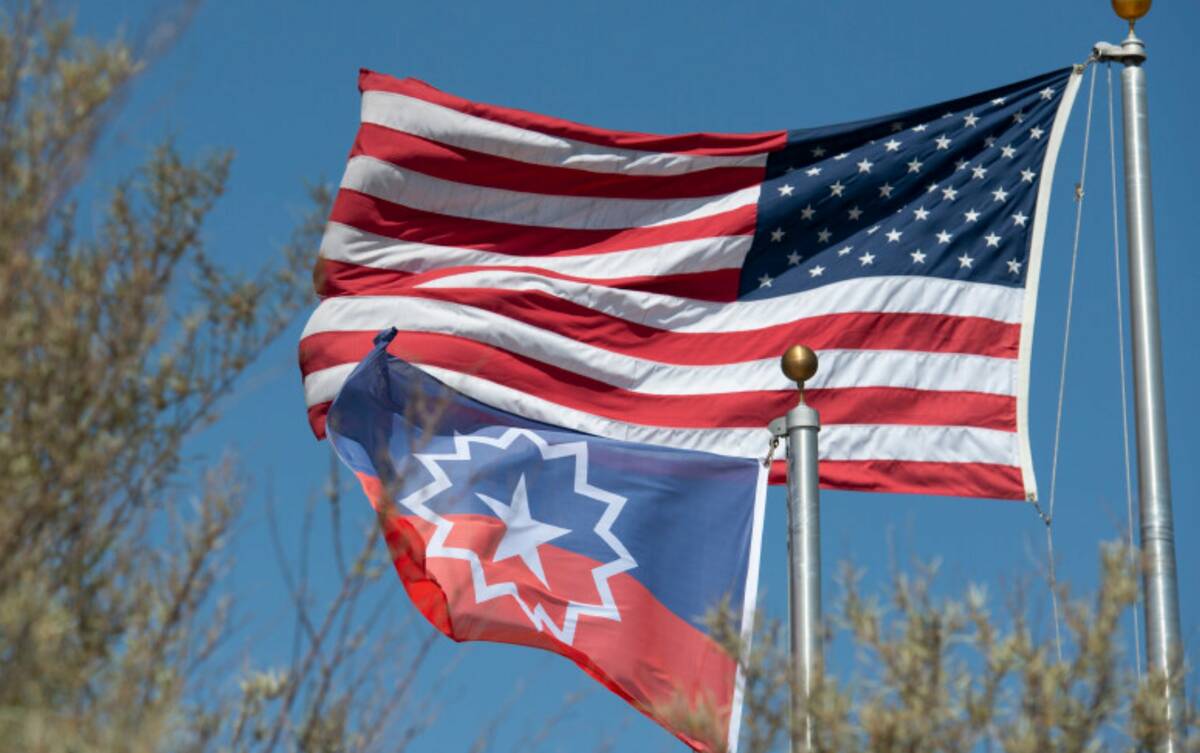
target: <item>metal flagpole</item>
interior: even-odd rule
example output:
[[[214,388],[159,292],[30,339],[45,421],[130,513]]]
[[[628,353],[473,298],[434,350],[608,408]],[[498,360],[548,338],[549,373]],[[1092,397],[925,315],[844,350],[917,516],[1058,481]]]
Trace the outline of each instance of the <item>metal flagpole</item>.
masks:
[[[1183,688],[1179,670],[1182,658],[1172,509],[1170,491],[1166,421],[1152,208],[1144,63],[1146,55],[1142,41],[1134,35],[1134,22],[1148,11],[1152,0],[1112,0],[1115,12],[1130,23],[1129,35],[1120,46],[1103,43],[1096,44],[1097,59],[1123,63],[1122,82],[1126,210],[1139,489],[1139,504],[1147,653],[1150,669],[1176,681],[1167,685],[1168,735],[1162,750],[1168,753],[1182,753],[1181,724]]]
[[[822,638],[817,436],[819,429],[818,413],[804,402],[804,383],[817,372],[818,358],[810,348],[798,345],[790,347],[782,359],[782,370],[799,387],[799,403],[785,415],[772,422],[770,427],[775,437],[787,437],[788,468],[790,647],[795,677],[793,685],[791,743],[793,753],[810,753],[814,748],[814,729],[807,705],[821,668]]]

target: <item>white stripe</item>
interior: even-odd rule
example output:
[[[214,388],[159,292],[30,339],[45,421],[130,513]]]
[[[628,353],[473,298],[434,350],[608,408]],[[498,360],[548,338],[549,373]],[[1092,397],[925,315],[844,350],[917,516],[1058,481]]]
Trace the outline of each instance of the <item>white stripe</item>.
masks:
[[[563,406],[491,381],[445,369],[418,365],[419,368],[464,394],[486,404],[542,422],[621,440],[692,449],[733,456],[763,458],[766,454],[771,434],[764,428],[683,429],[641,425],[610,419]],[[1018,461],[1017,435],[1011,432],[959,426],[927,426],[831,424],[821,428],[820,458],[827,460],[897,460],[939,462],[975,462],[1015,466]],[[306,397],[310,405],[332,400],[356,364],[347,364],[311,373],[305,380]]]
[[[660,225],[712,216],[759,202],[760,186],[756,185],[712,197],[668,199],[621,199],[551,195],[477,186],[434,177],[368,156],[356,156],[349,160],[341,187],[412,208],[455,217],[532,226],[571,229],[622,229]]]
[[[740,267],[753,241],[750,235],[727,236],[675,242],[624,251],[564,256],[518,256],[472,249],[402,241],[366,232],[340,223],[328,222],[321,248],[323,258],[377,268],[415,273],[466,266],[517,266],[538,268],[562,274],[602,280],[628,277],[691,273]]]
[[[1037,297],[1045,235],[1053,177],[1058,155],[1072,107],[1082,78],[1082,67],[1077,67],[1069,78],[1048,138],[1047,150],[1043,160],[1032,224],[1026,283],[1026,298],[1019,347],[1017,378],[1017,424],[1020,441],[1020,463],[1026,500],[1037,501],[1037,489],[1033,466],[1028,414],[1029,410],[1030,375]]]
[[[406,331],[442,333],[466,338],[559,367],[618,388],[651,395],[696,395],[741,392],[749,390],[786,390],[792,386],[774,358],[710,365],[674,365],[615,352],[483,309],[454,303],[401,296],[393,297],[356,296],[331,298],[321,303],[308,322],[302,337],[324,332],[349,331],[378,331],[394,326]],[[810,388],[888,387],[930,390],[965,391],[1012,395],[1016,360],[977,355],[918,351],[825,349],[821,351],[822,368],[808,384]],[[403,330],[396,341],[403,343]]]
[[[565,167],[603,173],[617,173],[633,175],[675,175],[718,167],[760,167],[766,165],[767,153],[725,156],[693,155],[653,152],[601,146],[526,129],[470,115],[417,98],[392,92],[366,91],[362,97],[361,122],[375,124],[453,146],[535,164]]]
[[[883,276],[845,280],[808,290],[767,299],[726,302],[701,301],[674,296],[606,287],[512,270],[478,270],[420,283],[421,288],[485,288],[544,292],[628,321],[677,332],[739,332],[788,323],[815,316],[861,312],[937,314],[978,317],[1020,324],[1023,290],[1001,285],[926,277],[904,276]]]

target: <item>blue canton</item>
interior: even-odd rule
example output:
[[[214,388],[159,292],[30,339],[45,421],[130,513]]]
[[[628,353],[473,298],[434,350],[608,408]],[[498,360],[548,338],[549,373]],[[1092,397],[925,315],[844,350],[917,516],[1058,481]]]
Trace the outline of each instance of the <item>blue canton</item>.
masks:
[[[1024,287],[1036,199],[1051,128],[1072,69],[1068,68],[1018,83],[949,102],[857,123],[789,132],[787,145],[770,156],[759,202],[756,234],[740,274],[739,299],[755,299],[785,295],[839,281],[870,276],[929,276],[1017,287]]]

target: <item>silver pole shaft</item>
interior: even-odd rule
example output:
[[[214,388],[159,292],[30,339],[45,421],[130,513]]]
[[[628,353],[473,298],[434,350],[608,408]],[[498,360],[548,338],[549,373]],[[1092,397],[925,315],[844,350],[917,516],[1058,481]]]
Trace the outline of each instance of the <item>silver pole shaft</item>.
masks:
[[[789,552],[790,644],[796,684],[793,696],[792,753],[808,753],[814,749],[814,732],[811,715],[807,713],[808,702],[820,671],[822,647],[818,464],[817,458],[819,419],[817,412],[806,404],[801,403],[787,413],[789,514],[788,543]]]
[[[1145,73],[1141,65],[1145,55],[1143,45],[1132,33],[1121,46],[1125,55],[1122,76],[1125,178],[1131,323],[1140,506],[1140,527],[1143,567],[1147,652],[1150,669],[1179,680],[1180,686],[1168,688],[1168,712],[1171,731],[1164,749],[1168,753],[1183,753],[1180,733],[1182,678],[1178,673],[1181,659],[1180,628],[1173,521],[1169,473],[1166,418],[1153,221]]]

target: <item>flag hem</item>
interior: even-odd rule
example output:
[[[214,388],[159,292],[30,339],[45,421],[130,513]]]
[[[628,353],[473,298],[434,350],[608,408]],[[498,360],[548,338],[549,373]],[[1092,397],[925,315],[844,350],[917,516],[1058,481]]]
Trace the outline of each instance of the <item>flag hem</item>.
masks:
[[[1033,338],[1044,241],[1053,179],[1059,151],[1073,104],[1082,78],[1083,66],[1077,66],[1069,77],[1048,138],[1047,149],[1042,165],[1030,239],[1029,264],[1024,296],[1022,323],[1019,342],[1017,376],[1017,427],[1021,469],[1026,501],[1037,501],[1037,488],[1033,465],[1029,426],[1029,403]]]
[[[747,572],[741,620],[741,649],[748,652],[752,644],[760,570],[763,528],[764,524],[766,495],[770,472],[769,465],[760,463],[756,486],[750,546],[750,555]],[[738,661],[734,687],[734,693],[730,710],[727,749],[728,753],[737,753],[744,696],[744,676],[741,664],[741,657],[735,657]]]

